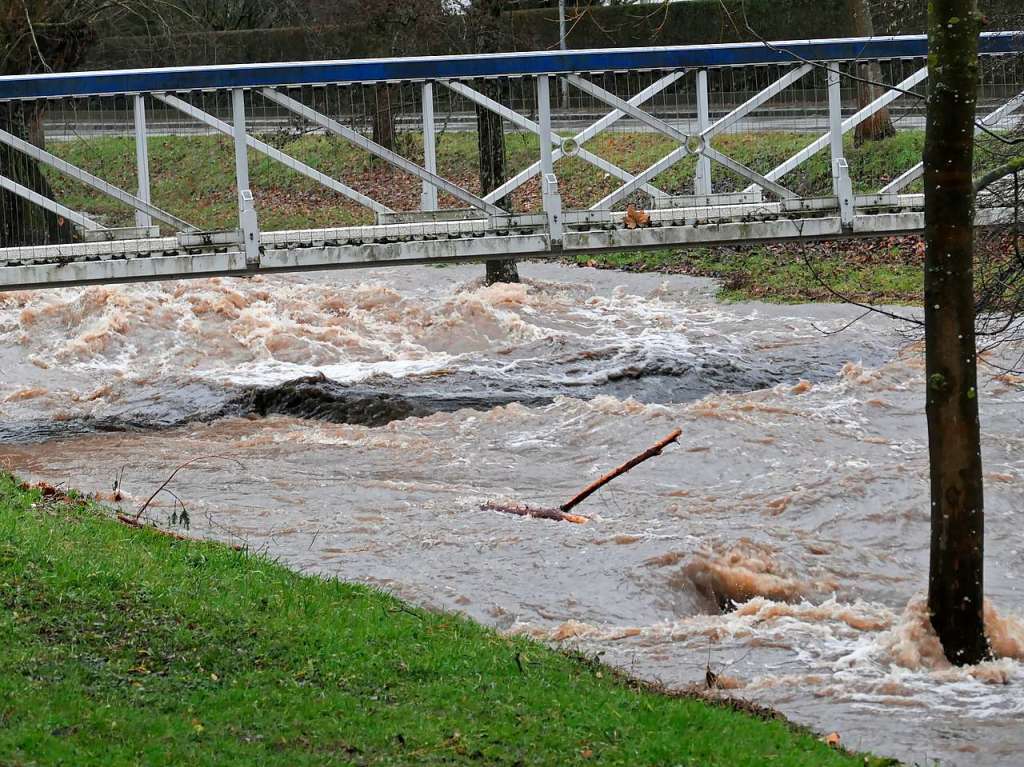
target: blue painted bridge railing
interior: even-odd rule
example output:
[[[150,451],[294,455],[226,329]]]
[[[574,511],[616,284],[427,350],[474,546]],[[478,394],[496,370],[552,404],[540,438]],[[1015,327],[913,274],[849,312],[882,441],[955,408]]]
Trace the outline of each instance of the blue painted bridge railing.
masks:
[[[927,72],[927,40],[919,36],[701,46],[222,66],[0,77],[0,289],[472,259],[541,257],[603,250],[909,232],[923,225],[919,153]],[[1018,130],[1024,98],[1024,36],[1014,31],[982,35],[978,140]],[[899,168],[866,161],[852,137],[878,121],[894,133],[887,155]],[[979,221],[995,224],[1014,206],[991,191],[979,199]]]

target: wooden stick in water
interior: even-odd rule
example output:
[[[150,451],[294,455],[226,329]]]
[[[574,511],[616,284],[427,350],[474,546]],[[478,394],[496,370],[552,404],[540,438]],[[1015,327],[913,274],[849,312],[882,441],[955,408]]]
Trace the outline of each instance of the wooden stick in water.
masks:
[[[480,508],[521,516],[570,522],[581,525],[587,521],[587,517],[566,513],[556,508],[542,508],[526,506],[499,504],[494,502],[486,502]]]
[[[562,512],[566,512],[573,508],[603,486],[648,459],[661,454],[662,450],[670,444],[676,441],[681,434],[681,429],[677,428],[670,434],[649,448],[595,481],[571,499],[559,507]]]

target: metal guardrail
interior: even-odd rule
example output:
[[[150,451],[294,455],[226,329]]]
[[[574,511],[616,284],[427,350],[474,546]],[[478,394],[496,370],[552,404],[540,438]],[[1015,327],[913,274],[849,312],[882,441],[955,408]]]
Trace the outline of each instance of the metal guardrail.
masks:
[[[920,195],[905,193],[922,174],[919,162],[870,190],[851,168],[842,137],[897,102],[904,117],[913,111],[927,74],[925,37],[906,36],[689,47],[601,50],[56,74],[0,78],[0,106],[9,120],[0,130],[0,186],[6,193],[0,219],[0,289],[497,257],[529,257],[597,250],[915,231],[924,225]],[[260,192],[250,182],[254,156],[324,190],[349,220],[365,210],[373,222],[338,221],[320,227],[261,229]],[[234,172],[221,191],[195,187],[201,203],[184,212],[154,195],[150,148],[169,137],[193,152],[231,149]],[[530,148],[534,159],[499,166],[493,189],[479,190],[464,170],[444,161],[449,120],[469,114],[497,116],[506,143]],[[1024,35],[1004,32],[983,34],[979,47],[991,66],[983,87],[990,108],[980,121],[991,130],[1009,130],[1024,101]],[[804,145],[786,156],[740,160],[720,142],[755,121],[761,130],[781,133]],[[188,220],[222,203],[226,191],[235,199],[235,225],[220,231]],[[814,156],[828,151],[827,184],[809,189],[796,175]],[[850,75],[867,65],[886,84],[864,100]],[[304,135],[332,140],[322,153],[289,152]],[[365,167],[387,167],[387,185],[367,188]],[[112,166],[134,165],[130,180],[114,182],[100,176]],[[357,167],[326,167],[342,143]],[[1005,212],[981,200],[980,221],[994,221]],[[553,101],[552,79],[567,82],[572,96]],[[644,227],[621,209],[629,203],[646,209]],[[565,179],[589,172],[583,192]],[[407,137],[400,145],[377,134],[389,132]],[[135,212],[127,223],[111,207]],[[172,182],[186,188],[196,180],[181,176]],[[59,176],[64,194],[48,194]],[[175,168],[160,168],[163,187]],[[552,129],[554,116],[572,128]],[[183,119],[194,127],[176,132]],[[403,195],[412,181],[418,193]],[[568,161],[566,177],[555,171]]]

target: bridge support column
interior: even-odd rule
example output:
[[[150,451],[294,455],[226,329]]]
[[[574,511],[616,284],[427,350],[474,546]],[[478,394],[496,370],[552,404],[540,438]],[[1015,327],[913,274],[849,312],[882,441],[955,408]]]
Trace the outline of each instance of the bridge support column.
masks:
[[[134,96],[133,107],[138,187],[137,197],[148,205],[151,201],[148,148],[145,109],[145,100],[143,94],[138,94]],[[152,217],[144,211],[136,210],[135,214],[136,226],[141,228],[151,226],[153,222]]]
[[[550,79],[548,75],[538,75],[537,80],[537,97],[543,209],[547,217],[548,238],[551,250],[560,250],[562,246],[562,212],[558,181],[553,169],[553,152],[551,122]]]
[[[697,70],[697,116],[698,134],[703,134],[710,126],[708,79],[707,70]],[[705,196],[712,194],[711,175],[711,160],[702,154],[697,159],[694,183],[694,195]]]
[[[260,262],[260,233],[253,195],[249,187],[246,121],[243,89],[232,89],[232,113],[236,179],[238,193],[239,225],[247,266],[258,267]]]
[[[436,157],[436,137],[434,109],[433,83],[425,82],[422,86],[422,110],[424,161],[424,169],[433,174],[437,174]],[[426,211],[436,211],[438,207],[438,196],[437,187],[428,181],[423,179],[421,197],[421,210]]]
[[[828,89],[831,163],[833,187],[833,193],[838,202],[841,222],[844,229],[852,229],[855,212],[854,207],[855,201],[847,161],[844,154],[843,141],[843,127],[841,89],[841,76],[837,63],[834,68],[829,68],[827,81]]]

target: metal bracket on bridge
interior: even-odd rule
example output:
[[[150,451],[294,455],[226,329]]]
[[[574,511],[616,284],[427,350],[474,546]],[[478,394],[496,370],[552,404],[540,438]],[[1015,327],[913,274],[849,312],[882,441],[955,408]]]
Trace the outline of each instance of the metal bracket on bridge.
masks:
[[[543,179],[542,193],[543,209],[547,215],[547,224],[549,240],[551,250],[561,250],[563,237],[562,204],[556,175],[552,173],[545,173]]]
[[[838,198],[841,223],[845,231],[851,230],[854,222],[855,212],[855,199],[847,161],[845,157],[841,157],[834,160],[833,165],[833,186]]]
[[[239,220],[242,233],[243,247],[245,254],[247,267],[258,267],[260,263],[260,233],[253,195],[250,189],[241,189],[239,195]]]

